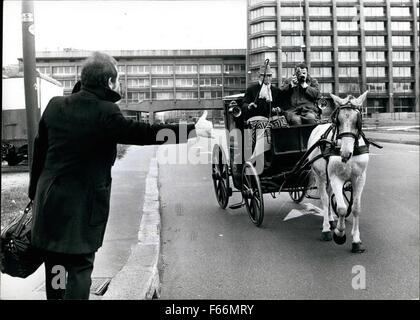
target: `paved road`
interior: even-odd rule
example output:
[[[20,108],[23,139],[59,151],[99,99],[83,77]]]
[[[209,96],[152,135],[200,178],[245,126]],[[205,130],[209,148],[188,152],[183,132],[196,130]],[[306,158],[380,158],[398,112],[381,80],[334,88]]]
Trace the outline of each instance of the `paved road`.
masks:
[[[293,204],[288,195],[284,193],[274,200],[267,194],[264,199],[266,207],[264,223],[261,228],[256,228],[250,221],[244,208],[236,210],[223,210],[219,208],[214,196],[209,164],[162,164],[162,160],[185,154],[187,145],[166,147],[158,150],[160,162],[160,182],[162,206],[162,299],[413,299],[419,296],[419,146],[383,143],[384,150],[372,149],[367,181],[363,197],[361,222],[361,237],[368,250],[363,254],[350,254],[351,238],[342,246],[320,240],[322,218],[315,214],[306,214],[296,218],[283,221],[293,208],[303,212],[308,203],[319,206],[319,201],[305,199],[302,204]],[[362,265],[366,272],[366,290],[355,290],[352,286],[352,280],[356,273],[352,274],[352,267]],[[188,151],[191,156],[200,152],[201,159],[210,159],[208,140],[203,140],[197,145],[190,145]],[[236,194],[230,204],[238,202],[240,197]],[[352,224],[350,219],[347,229],[349,233]]]

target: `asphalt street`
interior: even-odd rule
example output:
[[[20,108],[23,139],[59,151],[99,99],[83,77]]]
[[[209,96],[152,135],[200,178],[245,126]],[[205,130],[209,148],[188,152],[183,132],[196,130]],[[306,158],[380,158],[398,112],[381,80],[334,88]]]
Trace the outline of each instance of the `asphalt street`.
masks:
[[[384,143],[384,149],[372,148],[366,184],[362,199],[362,213],[360,219],[361,238],[367,250],[362,254],[351,254],[351,217],[347,223],[347,242],[341,246],[334,243],[321,241],[322,218],[316,212],[308,213],[308,206],[321,206],[319,201],[306,199],[300,204],[293,203],[287,193],[280,193],[275,200],[268,194],[264,195],[265,209],[265,220],[260,228],[255,227],[248,217],[245,208],[222,210],[218,205],[214,194],[211,176],[210,152],[215,140],[202,139],[195,144],[175,146],[162,146],[158,149],[162,226],[161,299],[414,299],[419,297],[419,147],[415,145]],[[229,205],[241,201],[237,193],[230,198]],[[359,279],[365,273],[365,281]]]

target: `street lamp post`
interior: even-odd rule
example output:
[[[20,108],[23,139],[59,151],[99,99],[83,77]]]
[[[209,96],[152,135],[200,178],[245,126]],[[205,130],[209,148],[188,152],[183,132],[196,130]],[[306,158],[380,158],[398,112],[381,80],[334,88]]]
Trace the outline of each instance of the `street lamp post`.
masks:
[[[35,37],[34,14],[33,0],[23,0],[21,10],[22,16],[22,33],[23,55],[24,79],[25,95],[25,99],[27,122],[28,150],[28,159],[29,169],[31,167],[33,156],[33,146],[40,114],[38,109],[37,92],[36,68],[35,49]]]

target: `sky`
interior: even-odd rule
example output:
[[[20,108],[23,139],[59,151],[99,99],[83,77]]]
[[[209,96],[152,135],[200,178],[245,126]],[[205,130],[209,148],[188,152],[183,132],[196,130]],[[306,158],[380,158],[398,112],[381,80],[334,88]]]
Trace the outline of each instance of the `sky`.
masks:
[[[97,0],[72,0],[68,1],[60,0],[34,0],[35,47],[37,51],[53,51],[68,48],[91,50],[198,49],[246,49],[246,0],[217,0],[207,1],[201,0],[175,1]],[[14,64],[22,55],[21,0],[5,0],[3,4],[3,65]]]

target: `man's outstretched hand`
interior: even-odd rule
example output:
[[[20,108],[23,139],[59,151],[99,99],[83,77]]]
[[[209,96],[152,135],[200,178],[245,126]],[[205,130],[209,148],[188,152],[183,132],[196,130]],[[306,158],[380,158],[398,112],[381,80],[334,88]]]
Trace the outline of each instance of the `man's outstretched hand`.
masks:
[[[214,138],[213,129],[213,125],[211,121],[206,120],[207,115],[207,111],[204,111],[203,114],[198,120],[195,125],[195,128],[197,136],[212,138]]]

